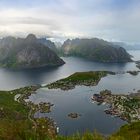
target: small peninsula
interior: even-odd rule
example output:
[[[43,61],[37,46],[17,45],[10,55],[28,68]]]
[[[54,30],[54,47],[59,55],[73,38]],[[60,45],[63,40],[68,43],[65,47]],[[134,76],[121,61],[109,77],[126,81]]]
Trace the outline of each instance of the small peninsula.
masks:
[[[88,72],[77,72],[73,74],[68,77],[57,81],[47,85],[45,86],[49,89],[58,89],[60,88],[62,90],[70,90],[74,88],[76,87],[74,86],[82,86],[80,85],[89,86],[96,86],[98,84],[102,77],[108,76],[106,75],[109,74],[114,74],[112,75],[116,74],[114,72],[102,71],[90,71]]]

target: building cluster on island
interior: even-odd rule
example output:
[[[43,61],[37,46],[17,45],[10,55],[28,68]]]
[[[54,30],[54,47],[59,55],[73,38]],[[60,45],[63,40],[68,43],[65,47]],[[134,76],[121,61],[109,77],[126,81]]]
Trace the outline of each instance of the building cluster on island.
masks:
[[[91,98],[92,100],[97,102],[99,105],[103,103],[107,103],[109,106],[109,108],[105,110],[105,113],[108,114],[118,117],[119,117],[124,120],[130,122],[140,120],[140,94],[136,97],[137,96],[127,95],[115,95],[110,92],[112,91],[106,90],[102,91],[101,90],[100,94],[94,94],[92,98]]]

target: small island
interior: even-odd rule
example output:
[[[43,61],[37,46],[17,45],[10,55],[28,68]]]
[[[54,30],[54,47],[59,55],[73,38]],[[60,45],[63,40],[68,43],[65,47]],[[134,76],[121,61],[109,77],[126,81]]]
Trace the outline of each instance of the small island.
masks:
[[[88,86],[96,86],[103,77],[107,76],[107,74],[114,74],[112,75],[116,74],[114,72],[104,71],[92,71],[88,72],[77,72],[73,74],[68,77],[57,81],[47,85],[46,87],[49,89],[58,89],[60,88],[62,90],[70,90],[75,88],[75,86],[83,86],[81,85]]]
[[[72,119],[76,119],[80,117],[81,115],[82,114],[75,113],[71,113],[67,115],[69,116],[68,117]]]
[[[124,120],[129,122],[138,121],[140,120],[140,94],[136,96],[134,95],[136,94],[124,95],[120,95],[122,94],[116,95],[111,93],[111,91],[107,90],[103,90],[105,91],[101,91],[100,94],[94,94],[92,98],[91,98],[92,100],[97,102],[99,104],[105,103],[109,105],[109,109],[108,107],[105,111],[106,114],[114,115],[113,116],[119,117]]]
[[[137,76],[138,75],[140,71],[127,71],[127,73],[132,74],[130,75]]]

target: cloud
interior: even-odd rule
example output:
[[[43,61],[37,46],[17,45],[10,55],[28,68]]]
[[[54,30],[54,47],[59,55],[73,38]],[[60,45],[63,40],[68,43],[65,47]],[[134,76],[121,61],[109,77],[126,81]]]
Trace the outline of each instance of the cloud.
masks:
[[[110,40],[117,40],[129,42],[139,42],[140,30],[140,1],[136,0],[106,0],[72,0],[68,1],[64,0],[21,0],[17,0],[13,1],[9,0],[1,0],[0,3],[0,36],[12,35],[17,36],[24,36],[30,33],[34,33],[40,36],[49,36],[53,38],[60,38],[62,39],[80,37],[95,37],[104,38]]]

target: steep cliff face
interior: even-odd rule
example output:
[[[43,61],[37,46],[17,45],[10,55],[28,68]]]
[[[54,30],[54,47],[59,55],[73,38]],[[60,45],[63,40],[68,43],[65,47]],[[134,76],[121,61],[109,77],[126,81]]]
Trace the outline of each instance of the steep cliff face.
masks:
[[[20,38],[9,37],[3,38],[0,42],[0,65],[4,67],[21,68],[32,68],[48,66],[56,66],[64,64],[64,61],[56,55],[57,54],[43,44],[39,42],[35,35],[31,34],[24,38],[26,39]]]
[[[45,38],[39,38],[38,41],[48,47],[56,53],[57,53],[57,48],[54,42],[51,41]]]
[[[62,48],[64,55],[73,56],[78,56],[86,58],[94,61],[103,62],[128,62],[132,61],[131,58],[131,56],[127,53],[125,49],[119,46],[115,46],[115,45],[109,42],[95,38],[91,39],[75,39],[71,40],[69,39],[65,41],[62,47]]]

